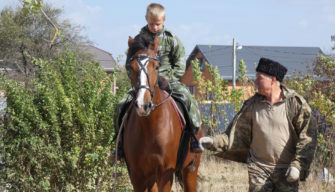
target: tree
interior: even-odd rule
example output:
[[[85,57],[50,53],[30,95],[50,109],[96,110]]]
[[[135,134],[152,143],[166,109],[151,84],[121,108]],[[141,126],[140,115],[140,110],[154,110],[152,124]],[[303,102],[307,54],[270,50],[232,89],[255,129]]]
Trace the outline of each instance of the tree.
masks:
[[[50,41],[50,47],[53,45],[56,39],[59,32],[59,30],[57,26],[56,25],[45,12],[42,8],[43,2],[42,0],[23,0],[23,5],[22,12],[29,13],[29,12],[35,14],[35,15],[39,15],[39,12],[37,11],[40,11],[45,19],[52,25],[55,30],[54,36],[53,37]]]
[[[126,70],[124,66],[122,66],[119,64],[122,59],[122,55],[118,56],[116,63],[118,63],[117,64],[116,68],[120,69],[116,72],[116,76],[115,74],[117,80],[116,83],[117,91],[117,95],[116,95],[118,100],[122,99],[122,98],[126,92],[128,92],[131,87],[131,84],[128,76],[128,72]]]
[[[43,5],[43,12],[49,19],[49,20],[39,14],[31,14],[26,7],[29,4],[24,4],[24,9],[17,7],[16,9],[10,8],[5,8],[1,10],[0,21],[0,59],[7,63],[15,63],[24,75],[26,78],[33,77],[37,68],[31,62],[32,57],[45,59],[49,60],[57,57],[59,53],[69,50],[77,50],[81,43],[82,44],[89,43],[84,37],[80,35],[81,27],[72,25],[68,20],[60,20],[60,16],[63,10],[53,8],[47,4]],[[56,25],[57,25],[60,31],[58,36],[54,40],[55,34],[55,28],[50,23],[51,20]],[[43,4],[33,4],[34,10],[38,9]],[[50,41],[54,41],[51,44]]]
[[[91,60],[89,56],[81,53],[79,49],[81,44],[89,43],[79,33],[81,29],[77,26],[73,26],[67,21],[59,21],[61,10],[55,9],[48,5],[42,5],[42,0],[22,0],[24,8],[6,8],[1,11],[0,20],[0,58],[7,63],[16,63],[25,77],[25,87],[20,82],[9,79],[1,74],[0,89],[4,90],[7,103],[5,119],[0,119],[1,152],[0,158],[5,157],[6,163],[0,170],[0,186],[5,187],[7,191],[111,191],[113,183],[112,166],[109,157],[113,135],[113,119],[114,105],[120,97],[112,95],[110,89],[115,72],[108,77],[99,64]]]

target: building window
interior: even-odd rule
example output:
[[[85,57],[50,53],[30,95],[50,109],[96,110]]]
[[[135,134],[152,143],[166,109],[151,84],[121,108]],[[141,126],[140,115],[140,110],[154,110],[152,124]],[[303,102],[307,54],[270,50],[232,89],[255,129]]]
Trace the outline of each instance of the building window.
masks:
[[[202,72],[204,71],[204,58],[202,57],[203,58],[198,58],[199,63],[199,67]]]
[[[194,95],[195,93],[195,87],[193,86],[188,86],[187,88],[189,89],[190,93]]]
[[[206,100],[213,100],[213,93],[211,91],[207,91],[206,94]]]

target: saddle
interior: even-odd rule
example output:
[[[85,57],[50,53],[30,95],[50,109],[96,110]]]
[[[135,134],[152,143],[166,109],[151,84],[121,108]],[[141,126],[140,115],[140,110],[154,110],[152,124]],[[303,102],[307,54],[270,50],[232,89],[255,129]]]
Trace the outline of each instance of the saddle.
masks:
[[[189,118],[187,113],[186,106],[180,101],[177,100],[179,99],[173,98],[172,96],[166,101],[171,102],[171,103],[174,109],[178,115],[180,124],[183,131],[185,128],[185,126],[189,123],[187,123]],[[131,104],[133,102],[128,102],[130,103],[126,103],[122,106],[120,111],[118,112],[120,113],[116,122],[118,123],[116,123],[118,127],[119,128],[120,128],[121,125],[123,120],[124,115],[130,110]],[[169,93],[168,94],[165,90],[164,93],[166,93],[167,98]],[[119,129],[115,129],[115,130],[119,130]]]
[[[180,103],[182,102],[177,102],[174,98],[170,97],[169,100],[171,103],[173,107],[178,115],[182,131],[183,131],[185,127],[187,122],[186,121],[184,114],[188,113],[187,112],[185,108],[184,104]]]

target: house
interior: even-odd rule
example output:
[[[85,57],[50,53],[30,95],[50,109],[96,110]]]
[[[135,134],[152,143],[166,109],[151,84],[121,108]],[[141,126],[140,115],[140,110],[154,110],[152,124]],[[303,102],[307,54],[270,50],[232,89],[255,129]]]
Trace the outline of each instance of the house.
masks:
[[[16,64],[8,64],[3,61],[5,60],[0,60],[0,72],[3,72],[8,74],[9,75],[17,74],[19,70],[19,69]],[[4,94],[4,93],[1,89],[0,91],[0,123],[2,123],[2,120],[5,113],[5,109],[7,105],[6,104],[6,100]]]
[[[111,73],[116,67],[116,62],[113,57],[112,54],[106,51],[96,47],[92,45],[85,45],[81,47],[81,50],[86,53],[89,53],[93,58],[95,60],[99,63],[106,73]]]
[[[0,71],[15,71],[19,70],[18,66],[15,64],[6,63],[4,60],[0,60]]]
[[[19,74],[20,73],[22,73],[22,71],[17,64],[13,63],[8,63],[3,60],[0,60],[0,72],[4,72],[6,74],[10,76],[15,76]]]
[[[114,59],[111,53],[108,52],[94,46],[90,45],[85,45],[81,47],[81,50],[85,53],[87,53],[91,55],[95,61],[97,61],[105,72],[108,74],[112,72],[114,70],[118,70],[117,67],[116,61]],[[116,79],[114,79],[112,91],[115,95],[116,93]]]
[[[243,46],[242,48],[236,50],[236,80],[238,76],[238,64],[241,59],[245,61],[247,71],[246,76],[249,79],[254,80],[256,76],[255,67],[256,69],[259,59],[262,57],[270,58],[284,65],[288,70],[286,78],[291,76],[295,73],[301,72],[305,74],[312,72],[307,69],[311,68],[313,63],[316,59],[317,55],[323,54],[322,50],[318,47],[293,47],[271,46]],[[207,62],[214,67],[218,67],[218,71],[222,78],[228,81],[228,89],[232,89],[233,71],[233,46],[225,45],[196,45],[195,47],[187,59],[186,64],[186,70],[184,75],[181,80],[189,89],[193,94],[197,94],[197,90],[194,83],[191,61],[195,59],[199,60],[200,69],[203,71],[203,75],[205,79],[211,79],[210,74],[203,63]],[[239,82],[236,82],[236,89],[240,88]]]
[[[113,57],[111,53],[108,52],[91,45],[82,45],[80,49],[82,52],[90,54],[94,60],[98,62],[102,68],[107,74],[111,73],[114,69],[118,70],[117,67],[116,62]],[[15,76],[18,78],[23,75],[19,75],[24,71],[17,65],[18,64],[5,62],[5,61],[0,59],[0,71],[7,73],[7,75],[11,76]],[[113,86],[112,90],[115,95],[116,92],[116,79],[114,79]]]
[[[261,57],[264,57],[272,59],[287,67],[288,71],[285,78],[292,76],[295,72],[308,73],[312,73],[308,69],[308,67],[312,67],[312,65],[318,55],[323,53],[319,47],[290,47],[268,46],[245,46],[239,47],[236,51],[236,81],[238,76],[238,64],[241,59],[243,59],[245,63],[247,72],[246,77],[251,80],[254,80],[256,76],[256,72],[255,70]],[[228,81],[228,89],[232,89],[233,71],[233,46],[225,45],[196,45],[195,47],[187,59],[186,64],[186,70],[181,80],[188,88],[190,92],[196,95],[199,94],[194,82],[191,61],[195,59],[198,59],[203,78],[207,80],[212,80],[211,76],[205,65],[205,61],[212,66],[217,67],[220,75],[223,79]],[[202,102],[204,103],[200,103],[200,108],[203,115],[213,117],[215,122],[218,123],[216,129],[220,131],[224,131],[226,127],[225,120],[221,119],[226,117],[229,123],[236,113],[230,107],[231,103],[225,103],[219,106],[219,108],[212,110],[210,103]],[[246,99],[253,94],[254,87],[251,85],[247,87],[243,87],[246,90],[244,98]],[[239,89],[243,86],[237,80],[236,85],[236,89]],[[204,124],[203,125],[204,130],[208,129],[208,125]],[[206,95],[207,99],[211,101],[210,94]],[[220,111],[225,111],[225,115],[221,115]]]

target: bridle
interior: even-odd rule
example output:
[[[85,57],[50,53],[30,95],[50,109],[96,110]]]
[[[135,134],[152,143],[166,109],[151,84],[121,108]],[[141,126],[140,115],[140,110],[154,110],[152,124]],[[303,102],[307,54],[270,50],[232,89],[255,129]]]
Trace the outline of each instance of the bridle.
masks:
[[[138,82],[137,80],[136,86],[133,90],[137,91],[140,89],[146,89],[150,92],[151,96],[151,102],[150,100],[151,106],[151,110],[155,109],[157,107],[167,101],[167,99],[171,96],[172,92],[172,90],[169,94],[168,97],[164,99],[161,103],[157,104],[154,104],[153,101],[155,91],[158,85],[158,81],[159,73],[157,73],[157,79],[154,86],[154,89],[151,89],[151,84],[149,75],[145,67],[151,58],[152,59],[156,61],[159,61],[159,59],[157,56],[153,56],[145,54],[141,54],[134,56],[129,59],[129,62],[131,62],[136,59],[139,66],[138,80],[140,77],[141,71],[143,71],[147,78],[148,83],[148,87],[147,85],[141,85],[139,80]],[[144,64],[143,62],[146,58],[146,62]],[[158,70],[158,68],[155,69]]]
[[[142,70],[145,74],[147,78],[149,86],[145,85],[141,85],[139,80],[137,83],[135,89],[135,91],[140,89],[142,88],[146,89],[150,91],[151,97],[153,97],[155,90],[156,86],[157,88],[157,82],[159,81],[156,81],[154,88],[154,90],[151,89],[151,84],[149,76],[147,71],[145,67],[151,58],[152,59],[156,61],[160,61],[159,60],[157,56],[153,56],[142,54],[141,54],[134,56],[129,59],[130,62],[136,59],[139,66],[138,80],[139,78],[140,80],[140,75]],[[147,59],[145,63],[143,63],[143,59],[144,60]],[[157,78],[158,80],[158,77]]]

